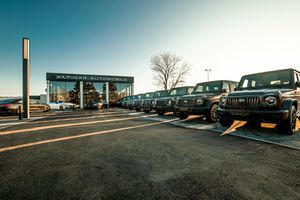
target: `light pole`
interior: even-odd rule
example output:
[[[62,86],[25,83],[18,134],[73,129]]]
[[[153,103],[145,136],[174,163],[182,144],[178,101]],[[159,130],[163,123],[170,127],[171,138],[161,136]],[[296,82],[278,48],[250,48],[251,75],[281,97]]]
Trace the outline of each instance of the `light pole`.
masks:
[[[209,81],[209,72],[213,70],[209,69],[205,69],[205,70],[207,73],[207,81]]]
[[[29,53],[29,39],[27,38],[23,38],[23,53],[22,57],[23,63],[23,102],[24,118],[29,119],[30,117],[29,96],[29,64],[30,66],[29,58],[30,60]]]

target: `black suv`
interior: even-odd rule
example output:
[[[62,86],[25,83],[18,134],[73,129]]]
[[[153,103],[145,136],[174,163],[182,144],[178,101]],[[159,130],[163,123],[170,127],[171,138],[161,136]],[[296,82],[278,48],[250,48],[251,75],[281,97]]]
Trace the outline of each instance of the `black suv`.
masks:
[[[220,98],[222,94],[234,91],[238,83],[234,81],[222,80],[217,80],[219,81],[214,81],[199,83],[195,86],[193,90],[191,95],[185,95],[177,99],[175,106],[175,110],[176,114],[180,119],[184,119],[190,115],[205,115],[207,121],[212,122],[216,122],[218,118],[216,113]]]
[[[240,120],[258,123],[263,122],[276,123],[278,131],[285,134],[293,134],[296,129],[296,122],[299,117],[300,89],[300,76],[299,71],[292,69],[286,69],[282,70],[279,70],[247,75],[243,76],[240,81],[236,91],[221,97],[220,104],[217,112],[220,120],[220,124],[224,126],[230,126],[234,120]]]
[[[143,97],[144,99],[144,94],[138,94],[136,99],[135,100],[133,104],[134,109],[137,111],[141,111],[142,107],[141,106]]]
[[[144,97],[143,98],[141,103],[141,107],[145,113],[149,113],[152,109],[152,104],[154,92],[148,92],[150,93],[145,93]]]
[[[183,87],[180,87],[174,88],[170,90],[169,95],[163,98],[157,99],[156,104],[155,111],[156,109],[157,114],[162,116],[163,115],[167,112],[173,112],[175,111],[174,108],[176,100],[181,96],[191,94],[191,91],[192,93],[194,87],[192,86],[187,86]]]
[[[152,97],[144,99],[144,100],[142,104],[142,108],[145,113],[149,113],[151,110],[155,109],[155,107],[157,99],[165,97],[169,95],[169,90],[158,90],[160,91],[155,91]]]
[[[130,96],[129,100],[127,102],[127,106],[129,110],[133,110],[134,108],[134,103],[136,99],[137,101],[138,96],[137,95],[133,95],[131,96]]]

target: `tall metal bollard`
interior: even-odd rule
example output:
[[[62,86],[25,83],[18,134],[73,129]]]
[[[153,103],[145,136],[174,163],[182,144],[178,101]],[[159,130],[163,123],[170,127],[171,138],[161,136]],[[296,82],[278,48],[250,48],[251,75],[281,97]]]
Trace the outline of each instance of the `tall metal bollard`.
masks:
[[[22,112],[22,106],[19,106],[18,110],[19,112],[18,111],[19,115],[19,120],[22,120],[23,117]]]

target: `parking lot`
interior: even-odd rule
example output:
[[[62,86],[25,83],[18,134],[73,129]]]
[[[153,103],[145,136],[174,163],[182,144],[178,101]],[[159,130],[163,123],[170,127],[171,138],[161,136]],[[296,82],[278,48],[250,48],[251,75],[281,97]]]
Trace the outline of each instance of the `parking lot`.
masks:
[[[250,127],[240,122],[236,123],[232,128],[227,130],[215,124],[210,126],[202,118],[193,116],[185,120],[181,120],[171,115],[159,117],[154,113],[147,114],[115,108],[98,111],[74,111],[41,113],[33,115],[32,120],[17,121],[15,116],[0,117],[0,168],[1,172],[0,183],[0,193],[1,199],[300,199],[300,178],[299,133],[292,136],[285,136],[279,135],[265,124],[261,127]]]

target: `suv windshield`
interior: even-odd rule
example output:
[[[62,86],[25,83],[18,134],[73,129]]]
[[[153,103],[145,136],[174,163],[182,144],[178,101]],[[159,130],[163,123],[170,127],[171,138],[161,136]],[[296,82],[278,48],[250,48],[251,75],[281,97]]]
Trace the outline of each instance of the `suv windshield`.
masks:
[[[242,77],[237,89],[240,90],[249,89],[268,88],[287,88],[291,87],[292,83],[292,79],[291,72],[286,70],[287,71],[279,71],[264,73],[250,75],[244,76]]]
[[[186,93],[187,89],[187,88],[174,88],[176,89],[172,89],[170,92],[170,96],[181,95],[185,95],[187,92]]]
[[[159,91],[154,93],[153,97],[156,98],[161,97],[165,97],[169,95],[169,91],[165,90],[167,91]]]
[[[151,98],[152,97],[154,93],[146,93],[144,97],[145,98]]]
[[[137,99],[142,99],[144,95],[139,95],[138,94]]]
[[[215,82],[210,82],[200,83],[196,85],[192,93],[212,93],[221,91],[222,82],[221,81],[217,81]]]

